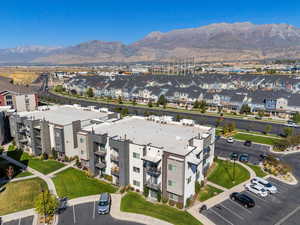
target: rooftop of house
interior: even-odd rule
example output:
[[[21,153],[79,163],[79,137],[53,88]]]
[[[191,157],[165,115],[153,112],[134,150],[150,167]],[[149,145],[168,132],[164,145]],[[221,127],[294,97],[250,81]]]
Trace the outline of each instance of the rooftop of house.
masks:
[[[188,148],[189,140],[195,137],[199,137],[199,133],[201,138],[205,138],[209,136],[210,127],[200,126],[199,125],[193,126],[185,126],[175,122],[170,122],[166,124],[157,123],[152,121],[147,120],[143,117],[134,116],[132,117],[128,117],[118,121],[110,123],[106,122],[101,124],[93,125],[84,128],[84,130],[89,131],[93,131],[97,134],[108,134],[109,137],[111,137],[124,140],[125,139],[129,140],[136,144],[145,145],[149,145],[161,148],[165,151],[181,155],[185,155],[191,151],[191,148]]]
[[[54,106],[39,108],[38,110],[29,112],[22,112],[16,113],[21,117],[27,117],[35,119],[44,119],[49,122],[54,124],[61,125],[66,125],[78,120],[83,121],[97,119],[101,120],[107,116],[110,112],[100,112],[100,111],[96,109],[86,108],[74,105],[65,105],[61,106]]]

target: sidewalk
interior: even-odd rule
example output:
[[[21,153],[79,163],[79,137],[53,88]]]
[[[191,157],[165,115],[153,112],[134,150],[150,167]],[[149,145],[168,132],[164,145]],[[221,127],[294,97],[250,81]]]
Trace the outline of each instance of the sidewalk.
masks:
[[[76,162],[77,161],[74,161],[65,166],[57,170],[52,172],[52,173],[47,174],[47,177],[51,178],[55,176],[54,175],[63,171],[74,166]]]
[[[1,215],[2,221],[3,222],[7,222],[13,220],[30,216],[35,216],[36,214],[35,210],[33,209],[29,209],[27,210],[26,210],[14,213],[9,214],[2,216]]]
[[[226,189],[224,191],[216,196],[209,199],[203,202],[198,202],[193,206],[187,210],[189,213],[202,222],[206,225],[214,225],[214,223],[207,218],[202,214],[199,213],[199,209],[202,205],[206,205],[208,209],[220,203],[229,197],[231,193],[236,192],[240,192],[244,190],[244,185],[248,183],[251,178],[257,177],[255,173],[251,168],[244,164],[240,162],[236,161],[236,163],[240,164],[242,166],[247,169],[250,174],[250,178],[246,181],[238,185],[237,185],[230,189],[227,189],[222,187],[222,189]],[[225,158],[219,157],[219,159],[226,160]],[[211,186],[216,186],[216,183]],[[209,182],[209,185],[211,185],[211,182]]]

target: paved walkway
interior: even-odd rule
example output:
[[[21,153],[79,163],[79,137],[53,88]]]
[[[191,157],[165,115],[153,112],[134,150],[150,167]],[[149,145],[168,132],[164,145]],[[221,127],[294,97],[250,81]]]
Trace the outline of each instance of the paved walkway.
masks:
[[[51,173],[50,173],[46,175],[50,178],[54,177],[54,175],[63,171],[69,168],[74,167],[74,166],[76,163],[76,161],[74,161],[65,166]]]
[[[207,181],[206,184],[207,184],[214,187],[223,191],[227,191],[228,189],[217,184],[213,183],[209,181]]]
[[[1,215],[2,221],[3,222],[7,222],[13,220],[30,216],[35,216],[36,214],[35,210],[33,209],[29,209],[27,210],[21,211],[14,213],[9,214],[2,216]]]
[[[231,193],[236,192],[240,192],[244,190],[244,185],[248,183],[251,178],[257,177],[255,173],[251,168],[244,164],[238,161],[235,162],[239,164],[242,166],[247,169],[250,174],[250,178],[246,181],[238,185],[237,185],[230,189],[226,189],[221,193],[216,196],[209,199],[203,202],[198,202],[193,206],[187,210],[189,213],[206,225],[213,225],[215,224],[202,214],[199,213],[199,209],[202,205],[206,205],[208,209],[220,203],[229,197]],[[219,159],[226,160],[226,158],[219,157]]]

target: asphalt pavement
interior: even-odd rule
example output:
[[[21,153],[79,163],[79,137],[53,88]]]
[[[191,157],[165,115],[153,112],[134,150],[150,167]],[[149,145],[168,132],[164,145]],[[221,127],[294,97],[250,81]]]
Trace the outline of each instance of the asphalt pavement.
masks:
[[[86,203],[78,205],[68,207],[66,210],[59,215],[59,220],[58,224],[61,225],[70,225],[74,224],[79,225],[143,225],[139,223],[138,223],[120,220],[118,220],[109,215],[110,214],[104,215],[98,215],[96,211],[97,206],[96,202],[92,202],[90,203]]]
[[[29,216],[31,217],[27,217],[21,218],[7,222],[3,223],[3,225],[32,225],[33,223],[33,216]]]

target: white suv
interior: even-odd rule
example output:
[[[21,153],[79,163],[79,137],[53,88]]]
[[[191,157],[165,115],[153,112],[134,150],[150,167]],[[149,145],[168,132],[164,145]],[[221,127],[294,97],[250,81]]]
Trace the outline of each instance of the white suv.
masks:
[[[256,178],[251,179],[251,183],[254,184],[260,185],[263,186],[265,190],[272,194],[277,193],[278,191],[276,187],[266,180],[262,178],[258,177],[254,177]]]
[[[264,186],[257,184],[249,183],[245,185],[245,188],[246,190],[251,192],[257,195],[260,195],[261,197],[265,197],[269,194],[268,193],[264,188]]]

